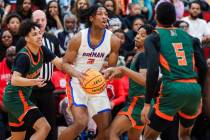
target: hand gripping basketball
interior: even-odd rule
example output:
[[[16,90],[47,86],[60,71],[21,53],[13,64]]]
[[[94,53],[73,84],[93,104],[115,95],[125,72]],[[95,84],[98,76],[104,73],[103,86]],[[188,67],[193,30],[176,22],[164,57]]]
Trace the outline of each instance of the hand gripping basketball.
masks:
[[[103,90],[104,92],[105,86],[106,88],[106,83],[105,79],[102,74],[98,71],[94,69],[89,69],[85,72],[85,76],[86,75],[84,80],[81,83],[81,85],[84,91],[88,94],[100,94]]]

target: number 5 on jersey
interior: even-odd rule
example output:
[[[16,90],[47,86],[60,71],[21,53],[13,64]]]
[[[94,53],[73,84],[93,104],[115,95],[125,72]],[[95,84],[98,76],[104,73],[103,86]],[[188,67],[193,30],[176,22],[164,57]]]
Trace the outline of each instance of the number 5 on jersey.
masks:
[[[178,65],[181,66],[186,66],[187,64],[186,57],[185,56],[185,52],[184,52],[182,43],[172,43],[173,47],[175,51],[176,56],[178,61]]]

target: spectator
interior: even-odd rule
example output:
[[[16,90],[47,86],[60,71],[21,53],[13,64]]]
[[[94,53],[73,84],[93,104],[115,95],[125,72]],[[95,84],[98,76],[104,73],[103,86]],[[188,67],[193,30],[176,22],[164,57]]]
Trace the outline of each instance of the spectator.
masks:
[[[114,0],[105,0],[103,4],[105,8],[106,7],[108,9],[109,15],[109,30],[114,31],[118,29],[121,29],[122,25],[121,19],[116,15],[116,5]]]
[[[6,54],[6,50],[12,45],[13,38],[11,32],[8,30],[3,30],[0,35],[0,62],[3,60]]]
[[[61,10],[57,1],[55,0],[50,1],[47,5],[46,13],[47,21],[47,28],[48,32],[53,34],[57,36],[57,33],[62,30],[63,30],[62,20],[61,11]]]
[[[16,46],[16,43],[17,41],[20,37],[18,34],[20,26],[22,20],[20,16],[16,13],[11,13],[10,15],[9,13],[6,19],[6,25],[8,29],[12,34],[13,37],[13,41],[12,45]]]
[[[134,20],[138,17],[143,18],[143,16],[141,14],[141,8],[139,4],[131,3],[131,5],[130,3],[128,7],[129,11],[129,15],[126,16],[123,20],[123,27],[121,28],[125,29],[125,33],[126,31],[127,33],[128,29],[132,29],[132,24]]]
[[[78,21],[77,22],[79,29],[80,30],[85,28],[85,21],[84,20],[80,18],[80,14],[83,13],[82,11],[89,8],[89,4],[88,0],[77,0],[74,7],[72,11],[73,14],[77,16]]]
[[[30,19],[32,14],[32,1],[30,0],[21,0],[21,3],[17,3],[17,7],[16,10],[19,15],[20,15],[23,20],[26,19]]]
[[[142,10],[141,9],[142,14],[146,17],[144,18],[147,18],[147,20],[151,20],[153,11],[152,3],[151,0],[132,0],[132,3],[137,3],[141,6]]]
[[[186,31],[187,32],[189,32],[189,23],[185,21],[181,20],[177,21],[176,21],[173,26],[176,27],[180,28]]]
[[[67,13],[64,17],[64,29],[63,31],[58,33],[58,38],[60,42],[60,44],[63,50],[66,50],[67,49],[67,45],[70,39],[78,32],[77,21],[77,17],[74,15],[70,13]]]
[[[126,42],[125,38],[125,34],[123,30],[119,29],[117,30],[116,30],[113,32],[120,40],[121,45],[119,53],[119,56],[124,56],[122,57],[126,56],[127,52],[125,49],[125,40]]]
[[[131,51],[133,50],[135,45],[134,44],[134,39],[140,26],[144,24],[145,23],[144,18],[140,17],[136,17],[133,21],[132,25],[132,29],[127,32],[126,35],[125,50],[127,51]]]
[[[205,20],[199,18],[199,14],[201,13],[201,7],[199,2],[198,1],[194,1],[190,4],[189,9],[189,11],[190,15],[186,17],[182,18],[184,19],[181,19],[189,23],[189,33],[191,36],[199,38],[201,42],[206,42],[210,41],[210,29],[207,24]]]
[[[0,131],[1,129],[0,134],[0,140],[5,140],[6,138],[6,130],[7,122],[6,120],[7,116],[5,112],[5,109],[2,103],[2,99],[5,87],[6,87],[7,83],[10,79],[11,75],[11,71],[12,65],[14,61],[15,53],[16,55],[15,51],[15,47],[13,46],[12,46],[8,48],[6,52],[6,57],[2,60],[4,61],[0,62]]]

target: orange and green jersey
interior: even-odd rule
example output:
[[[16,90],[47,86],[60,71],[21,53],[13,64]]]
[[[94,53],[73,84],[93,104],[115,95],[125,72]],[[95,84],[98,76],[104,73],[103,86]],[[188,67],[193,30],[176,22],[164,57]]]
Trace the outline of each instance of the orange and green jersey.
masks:
[[[161,72],[163,75],[163,80],[170,81],[181,79],[189,79],[197,77],[197,75],[195,71],[194,54],[193,46],[191,37],[185,32],[183,30],[179,29],[171,29],[157,28],[157,32],[159,33],[160,39],[160,50],[159,55]]]
[[[27,73],[21,76],[29,79],[39,78],[38,77],[40,73],[41,67],[42,69],[43,59],[43,54],[42,49],[40,49],[37,55],[33,55],[25,46],[18,54],[17,57],[20,57],[22,55],[27,55],[30,61],[30,63],[29,68]],[[10,80],[6,88],[6,92],[18,92],[19,90],[24,91],[22,92],[27,94],[25,95],[29,97],[31,93],[32,89],[32,87],[31,86],[27,87],[25,87],[15,86],[11,85],[11,81]],[[12,71],[16,71],[16,67],[14,66],[13,65]],[[7,94],[8,93],[5,93],[5,97]]]

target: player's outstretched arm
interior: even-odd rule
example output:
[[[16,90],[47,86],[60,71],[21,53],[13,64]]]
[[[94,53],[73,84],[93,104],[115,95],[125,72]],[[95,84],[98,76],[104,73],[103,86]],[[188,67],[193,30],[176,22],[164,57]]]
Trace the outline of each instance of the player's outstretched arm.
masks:
[[[22,74],[16,71],[14,71],[11,78],[11,84],[14,86],[22,86],[20,87],[29,86],[37,86],[42,87],[47,83],[44,83],[44,79],[38,79],[40,78],[36,79],[31,79],[25,78],[20,75]]]
[[[139,72],[136,72],[123,66],[122,66],[118,68],[122,69],[121,70],[123,75],[127,75],[129,78],[133,80],[139,84],[143,86],[146,86],[146,76],[147,70],[145,69],[140,69]]]

